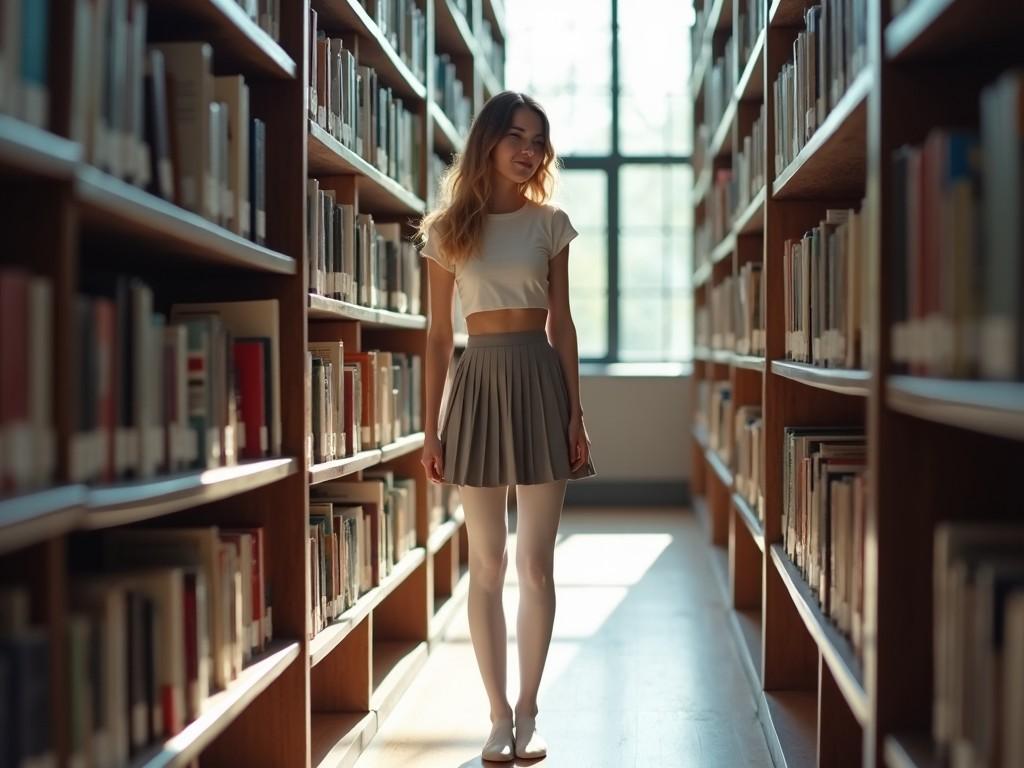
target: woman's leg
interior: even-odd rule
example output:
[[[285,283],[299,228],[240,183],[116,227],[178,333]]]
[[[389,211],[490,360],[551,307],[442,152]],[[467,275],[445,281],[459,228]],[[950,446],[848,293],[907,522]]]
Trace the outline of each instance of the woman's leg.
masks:
[[[502,589],[507,568],[507,516],[506,512],[507,486],[481,488],[460,485],[461,500],[464,508],[469,544],[469,575],[468,614],[471,639],[483,682],[490,704],[491,723],[511,718],[511,708],[507,700],[506,681],[506,667],[507,633],[502,601]]]
[[[517,641],[520,664],[520,692],[516,707],[516,722],[531,720],[538,714],[537,697],[551,637],[556,603],[553,575],[554,548],[565,492],[566,480],[547,483],[516,486],[517,507],[516,563],[520,593],[517,626]]]

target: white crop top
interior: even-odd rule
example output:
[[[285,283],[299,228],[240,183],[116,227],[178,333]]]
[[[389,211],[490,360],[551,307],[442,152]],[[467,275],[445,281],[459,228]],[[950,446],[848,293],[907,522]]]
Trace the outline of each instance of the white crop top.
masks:
[[[455,276],[460,302],[465,316],[482,311],[519,308],[548,308],[548,261],[562,251],[577,234],[565,212],[553,205],[544,205],[528,202],[519,209],[510,213],[488,214],[482,237],[480,252],[463,263],[454,265],[440,252],[436,240],[429,234],[420,254],[433,260]]]

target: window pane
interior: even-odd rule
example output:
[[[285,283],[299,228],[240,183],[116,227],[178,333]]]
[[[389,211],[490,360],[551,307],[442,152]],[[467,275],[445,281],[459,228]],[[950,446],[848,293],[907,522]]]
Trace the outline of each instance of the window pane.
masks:
[[[624,360],[676,360],[689,358],[691,317],[689,291],[692,256],[690,195],[693,175],[689,166],[673,165],[624,165],[620,172],[619,291],[619,322],[620,358]]]
[[[620,50],[620,150],[622,154],[669,155],[687,155],[692,147],[692,133],[688,107],[689,95],[688,85],[691,67],[689,26],[693,15],[692,3],[678,0],[648,0],[644,2],[620,2],[618,7]]]
[[[526,92],[538,100],[548,113],[551,122],[552,142],[559,154],[608,154],[611,149],[611,0],[513,0],[507,7],[508,38],[506,80],[509,89]]]
[[[583,170],[562,171],[554,202],[564,209],[580,235],[570,246],[569,270],[570,306],[577,330],[580,358],[606,357],[608,351],[608,315],[607,311],[608,275],[607,174],[603,171]]]

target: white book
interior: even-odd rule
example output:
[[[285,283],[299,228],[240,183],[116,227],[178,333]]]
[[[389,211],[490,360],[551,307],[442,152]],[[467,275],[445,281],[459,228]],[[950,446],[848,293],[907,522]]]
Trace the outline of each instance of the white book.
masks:
[[[250,237],[249,163],[249,89],[242,75],[216,77],[214,81],[214,96],[228,106],[228,163],[229,187],[231,207],[229,229],[245,238]]]

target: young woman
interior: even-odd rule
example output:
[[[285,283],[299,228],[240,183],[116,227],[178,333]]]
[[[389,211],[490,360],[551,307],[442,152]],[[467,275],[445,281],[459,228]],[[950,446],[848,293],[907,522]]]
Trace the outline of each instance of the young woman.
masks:
[[[579,394],[577,337],[568,302],[568,244],[577,234],[565,213],[549,203],[557,167],[546,114],[537,102],[521,93],[503,92],[488,101],[473,122],[464,150],[443,180],[441,206],[421,221],[422,254],[429,258],[430,318],[426,358],[426,437],[422,461],[431,482],[459,485],[465,513],[470,552],[469,623],[474,650],[490,704],[491,732],[481,753],[485,760],[543,757],[547,747],[536,728],[538,690],[550,642],[555,608],[553,552],[567,481],[595,474]],[[514,712],[506,697],[506,627],[502,604],[502,587],[507,566],[506,500],[510,484],[516,487],[517,525],[517,567],[520,590],[517,631],[521,689]],[[456,285],[469,332],[467,347],[455,370],[443,415],[438,412],[453,347],[452,302]]]

